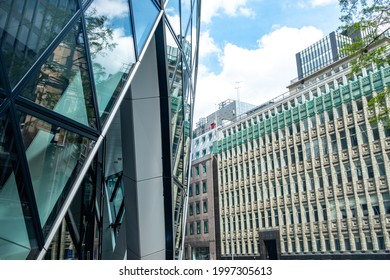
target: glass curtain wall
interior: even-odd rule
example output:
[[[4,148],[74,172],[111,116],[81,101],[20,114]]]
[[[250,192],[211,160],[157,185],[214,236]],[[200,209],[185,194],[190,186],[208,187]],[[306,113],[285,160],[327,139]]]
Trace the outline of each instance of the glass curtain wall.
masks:
[[[189,154],[197,65],[197,50],[199,34],[200,0],[141,1],[129,0],[92,0],[88,1],[68,0],[59,1],[43,0],[1,1],[0,9],[0,259],[101,259],[103,208],[110,207],[112,218],[112,237],[116,238],[125,209],[123,203],[122,164],[112,165],[122,159],[122,150],[115,151],[109,150],[106,137],[107,131],[115,134],[110,140],[114,145],[121,135],[111,131],[121,128],[113,125],[119,106],[130,86],[141,57],[150,43],[159,21],[163,21],[165,28],[166,75],[170,100],[171,170],[174,220],[175,252],[177,258],[182,248],[182,235],[183,213],[188,180]],[[103,196],[108,196],[111,200],[103,202]]]

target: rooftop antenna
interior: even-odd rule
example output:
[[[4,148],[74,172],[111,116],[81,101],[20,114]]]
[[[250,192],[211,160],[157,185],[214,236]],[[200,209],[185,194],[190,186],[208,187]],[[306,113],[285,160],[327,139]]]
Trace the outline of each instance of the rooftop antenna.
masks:
[[[239,103],[240,99],[239,93],[240,85],[241,81],[236,81],[235,84],[236,84],[235,88],[237,92],[237,100]]]
[[[235,81],[235,87],[237,96],[236,111],[237,109],[236,115],[237,119],[238,117],[241,113],[240,102],[240,94],[239,89],[241,88],[240,85],[240,83],[243,81]]]

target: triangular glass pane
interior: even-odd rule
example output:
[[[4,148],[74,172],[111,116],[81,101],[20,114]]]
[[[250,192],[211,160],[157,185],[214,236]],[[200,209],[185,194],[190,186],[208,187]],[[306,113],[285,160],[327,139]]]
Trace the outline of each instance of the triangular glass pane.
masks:
[[[199,27],[198,23],[200,22],[198,18],[199,17],[198,12],[198,7],[199,3],[200,2],[196,1],[194,3],[192,15],[192,46],[191,44],[192,50],[192,55],[191,60],[192,68],[193,70],[193,65],[195,58],[196,60],[195,54],[196,56],[195,52],[198,46],[198,44],[197,39],[198,41],[197,35],[199,31]]]
[[[4,116],[0,116],[0,225],[0,260],[11,259],[11,260],[20,259],[25,259],[30,252],[31,247],[23,213],[21,201],[19,195],[14,171],[15,165],[13,161],[17,158],[16,154],[12,152],[14,140],[12,135],[12,131],[10,127],[10,122],[8,118]]]
[[[130,19],[130,11],[128,2],[124,0],[113,0],[108,4],[103,1],[94,1],[86,12],[87,31],[94,75],[95,85],[99,110],[99,114],[104,120],[112,108],[127,79],[131,69],[136,61],[135,54],[135,49]],[[116,7],[116,9],[109,9],[105,6]]]
[[[21,132],[30,174],[41,223],[45,231],[50,228],[54,219],[65,199],[76,177],[75,175],[80,169],[93,146],[94,142],[86,138],[55,125],[48,123],[33,116],[24,114],[20,114],[20,122]]]
[[[139,54],[142,50],[154,24],[158,14],[158,10],[151,0],[145,0],[141,1],[137,0],[132,0],[132,6],[134,22],[137,41],[137,49]]]
[[[77,0],[60,1],[40,0],[20,0],[18,1],[1,1],[0,14],[0,46],[5,65],[8,71],[9,79],[12,87],[16,85],[52,41],[71,18],[77,10]]]
[[[167,45],[166,50],[167,54],[168,68],[169,94],[170,98],[171,118],[171,125],[172,153],[174,163],[179,160],[176,158],[180,156],[179,150],[181,147],[181,143],[180,141],[182,132],[183,110],[182,87],[182,76],[181,57],[181,53],[179,48],[170,30],[166,26],[166,37]]]
[[[192,32],[192,19],[191,10],[192,12],[191,4],[192,0],[182,0],[181,3],[181,12],[182,28],[181,33],[182,31],[182,47],[184,55],[184,57],[187,61],[188,66],[191,67],[191,50],[192,38],[191,40]]]
[[[180,15],[179,0],[170,0],[167,5],[165,12],[169,22],[172,28],[176,35],[177,36],[181,35],[180,34]]]
[[[188,26],[190,21],[191,15],[191,4],[192,0],[181,0],[181,35],[186,35],[184,34],[188,33]]]
[[[96,120],[89,75],[80,22],[79,21],[54,51],[47,61],[43,64],[41,68],[33,74],[31,79],[20,95],[29,99],[33,102],[87,126],[96,127]]]

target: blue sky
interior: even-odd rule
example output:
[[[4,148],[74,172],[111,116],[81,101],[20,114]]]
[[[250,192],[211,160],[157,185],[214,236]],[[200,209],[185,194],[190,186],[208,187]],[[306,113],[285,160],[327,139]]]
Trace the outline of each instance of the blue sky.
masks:
[[[217,104],[229,98],[235,99],[239,96],[240,100],[257,105],[286,92],[286,86],[296,77],[295,54],[335,30],[340,25],[338,0],[203,0],[202,5],[202,15],[199,70],[196,97],[194,122],[198,121],[200,117],[205,117],[213,112],[216,108]],[[236,81],[240,81],[239,95],[237,93],[237,85]]]

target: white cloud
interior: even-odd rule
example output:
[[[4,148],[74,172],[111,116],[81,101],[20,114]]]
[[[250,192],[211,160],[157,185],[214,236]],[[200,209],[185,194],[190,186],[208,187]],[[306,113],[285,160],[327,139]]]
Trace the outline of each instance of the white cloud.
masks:
[[[252,9],[246,7],[248,0],[228,0],[230,1],[222,0],[210,0],[208,1],[203,1],[202,4],[202,12],[201,10],[202,15],[201,20],[205,23],[210,23],[212,18],[216,16],[225,15],[232,17],[241,15],[247,17],[254,17],[255,13]]]
[[[237,99],[236,81],[240,81],[239,97],[241,101],[259,105],[269,100],[286,92],[290,81],[297,77],[295,58],[295,54],[323,37],[323,32],[313,27],[304,27],[300,29],[286,27],[282,27],[266,35],[258,40],[258,48],[251,50],[240,47],[230,43],[225,44],[223,51],[220,54],[220,60],[222,71],[218,74],[212,72],[205,66],[200,63],[198,74],[198,79],[195,106],[195,112],[194,121],[197,122],[200,117],[206,117],[216,109],[216,104],[228,99]]]
[[[298,8],[302,9],[313,8],[321,7],[329,5],[338,5],[339,0],[294,0],[296,1],[292,1],[284,2],[283,5],[286,8]]]
[[[109,17],[107,18],[112,19],[116,17],[122,17],[126,16],[129,11],[129,7],[127,1],[125,0],[115,1],[97,0],[92,3],[91,7],[95,7],[98,12],[99,10],[99,15],[103,15]]]
[[[208,29],[207,31],[201,32],[200,37],[199,47],[200,49],[199,54],[199,58],[201,59],[211,54],[220,54],[221,50],[219,49],[215,43],[213,38],[211,37],[210,36]]]
[[[310,2],[311,6],[315,7],[328,5],[332,4],[336,4],[340,1],[338,0],[311,0]]]

